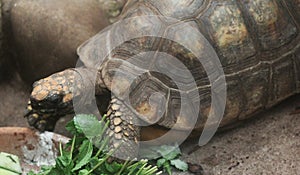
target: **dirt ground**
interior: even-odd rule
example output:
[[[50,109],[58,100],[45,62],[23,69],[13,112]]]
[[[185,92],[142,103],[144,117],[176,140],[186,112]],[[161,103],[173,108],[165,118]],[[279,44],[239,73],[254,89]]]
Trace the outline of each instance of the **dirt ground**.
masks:
[[[208,144],[189,155],[184,155],[183,158],[189,162],[203,165],[205,174],[252,175],[257,174],[268,175],[294,175],[299,174],[300,170],[300,114],[292,115],[288,114],[294,110],[296,106],[300,106],[300,94],[287,100],[264,113],[259,114],[255,119],[248,120],[239,126],[226,132],[218,133]],[[0,126],[28,126],[26,120],[22,117],[24,113],[27,101],[30,91],[30,86],[25,86],[23,82],[17,76],[12,80],[0,83],[0,95],[1,99],[0,110]],[[65,134],[64,123],[70,118],[64,118],[57,126],[55,132]],[[184,175],[189,173],[180,173]]]
[[[206,172],[206,174],[223,175],[296,175],[300,174],[300,114],[292,115],[288,115],[294,110],[296,106],[300,106],[300,95],[297,95],[288,99],[280,104],[265,112],[260,114],[253,119],[248,120],[239,126],[227,132],[219,133],[206,145],[200,148],[195,152],[189,155],[185,155],[184,158],[189,162],[201,164]]]

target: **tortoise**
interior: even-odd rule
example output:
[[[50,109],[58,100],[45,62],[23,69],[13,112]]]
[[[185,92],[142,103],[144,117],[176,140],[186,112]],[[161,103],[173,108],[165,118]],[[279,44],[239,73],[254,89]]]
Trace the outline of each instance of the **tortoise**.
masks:
[[[266,109],[299,92],[300,88],[300,38],[299,34],[300,10],[299,0],[244,0],[240,1],[232,0],[217,0],[213,1],[195,0],[133,0],[127,2],[121,16],[120,21],[125,21],[120,28],[113,25],[99,33],[81,45],[77,51],[82,67],[68,69],[40,80],[34,83],[26,116],[30,125],[35,127],[39,130],[52,130],[57,120],[62,116],[74,113],[73,101],[79,101],[79,106],[91,96],[77,98],[82,92],[91,91],[100,98],[101,103],[109,102],[105,112],[110,123],[108,134],[112,137],[112,147],[118,147],[120,140],[127,140],[132,141],[122,150],[124,154],[135,153],[140,140],[150,140],[162,137],[171,130],[175,130],[174,135],[170,135],[163,140],[171,143],[187,133],[192,136],[200,135],[203,128],[218,125],[219,120],[208,122],[218,111],[219,102],[226,101],[224,115],[219,127],[224,127],[234,122],[249,118],[258,112]],[[104,53],[110,42],[121,42],[123,34],[137,36],[115,46],[109,54]],[[213,96],[211,94],[225,92],[227,98],[215,100],[217,105],[212,106]],[[223,78],[226,80],[226,88],[219,89],[218,81]],[[214,64],[208,61],[216,56],[221,66]],[[147,35],[149,31],[156,31],[158,36]],[[203,64],[202,60],[206,60],[209,64]],[[191,118],[196,113],[197,119]],[[172,61],[174,57],[180,62]],[[208,66],[210,71],[205,71]],[[188,76],[192,76],[193,82]]]

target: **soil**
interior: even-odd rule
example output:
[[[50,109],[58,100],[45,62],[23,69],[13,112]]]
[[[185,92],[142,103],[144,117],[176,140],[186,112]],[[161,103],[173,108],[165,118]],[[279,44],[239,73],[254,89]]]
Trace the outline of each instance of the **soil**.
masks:
[[[239,126],[225,132],[219,133],[206,145],[200,148],[191,154],[184,154],[183,159],[191,163],[203,166],[205,174],[226,174],[230,175],[253,174],[268,174],[295,175],[300,172],[300,114],[289,115],[298,106],[300,106],[300,95],[296,95],[286,100],[280,104],[263,113],[258,114],[256,117],[245,121]],[[0,106],[0,126],[28,126],[26,119],[22,117],[24,114],[26,105],[30,92],[30,86],[23,83],[17,75],[11,79],[1,83],[0,88],[1,105]],[[65,135],[69,135],[64,128],[64,125],[71,117],[60,119],[55,130],[55,132]],[[187,173],[177,173],[180,174],[189,174]]]
[[[300,114],[289,115],[291,112],[295,111],[295,108],[300,106],[300,95],[296,95],[286,100],[280,104],[244,122],[239,126],[229,131],[219,133],[206,145],[189,155],[185,155],[184,158],[189,162],[202,165],[207,175],[208,174],[221,175],[225,174],[232,175],[250,175],[254,174],[269,175],[294,175],[299,174],[300,170]]]

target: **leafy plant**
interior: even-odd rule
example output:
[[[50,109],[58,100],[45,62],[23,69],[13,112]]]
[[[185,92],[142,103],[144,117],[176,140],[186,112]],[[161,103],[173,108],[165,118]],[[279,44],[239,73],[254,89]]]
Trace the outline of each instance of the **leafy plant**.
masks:
[[[154,159],[156,162],[157,167],[161,168],[162,169],[170,175],[172,174],[172,167],[177,169],[178,170],[183,171],[187,171],[188,169],[188,164],[185,162],[179,159],[179,157],[181,154],[181,152],[178,145],[164,145],[160,146],[153,146],[149,151],[149,147],[144,153],[145,157],[149,158],[150,159]]]
[[[72,121],[67,124],[66,129],[71,132],[74,136],[63,149],[61,144],[59,149],[60,155],[56,160],[55,166],[43,166],[40,172],[36,174],[33,172],[29,172],[28,175],[97,175],[131,175],[144,175],[161,174],[156,166],[149,165],[147,160],[133,161],[126,161],[122,163],[119,163],[115,161],[108,161],[114,150],[108,150],[108,138],[104,134],[108,126],[108,122],[105,122],[105,115],[100,122],[95,116],[91,115],[76,115]]]
[[[16,155],[11,154],[3,152],[0,152],[0,174],[3,175],[21,175],[21,167],[19,159]]]

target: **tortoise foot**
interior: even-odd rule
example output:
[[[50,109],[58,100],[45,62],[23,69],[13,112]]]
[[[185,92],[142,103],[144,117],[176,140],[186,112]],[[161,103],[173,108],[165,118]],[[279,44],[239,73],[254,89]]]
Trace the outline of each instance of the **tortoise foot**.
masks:
[[[48,131],[53,131],[56,123],[59,118],[60,117],[55,116],[51,116],[51,114],[39,114],[39,112],[31,108],[30,100],[27,107],[27,111],[24,117],[27,118],[28,124],[32,127],[33,127],[42,132],[47,130]]]
[[[115,150],[113,157],[124,160],[137,158],[138,154],[139,143],[138,143],[140,136],[140,127],[135,125],[138,119],[123,102],[114,97],[113,97],[109,106],[107,114],[107,118],[109,121],[109,128],[107,129],[107,133],[110,139],[109,144],[110,149]]]

